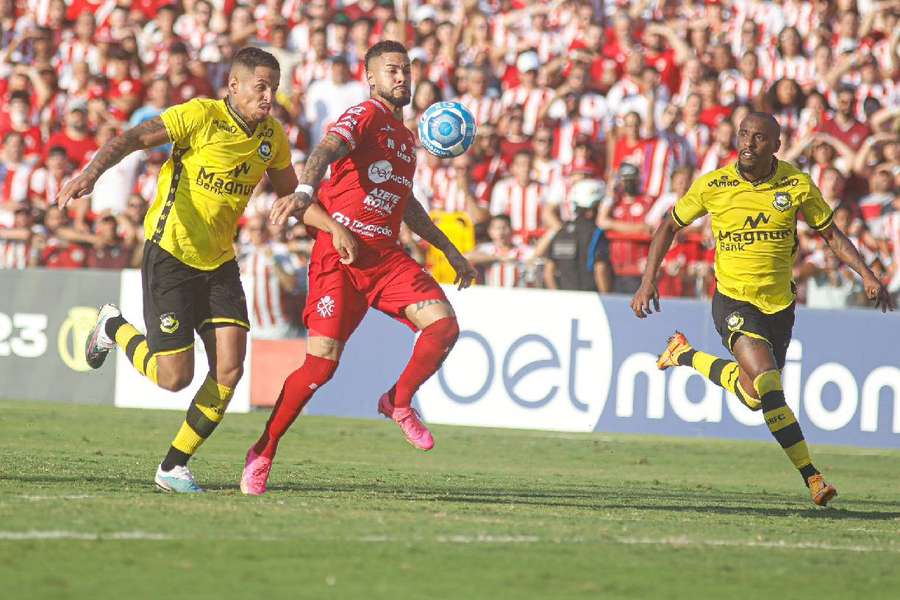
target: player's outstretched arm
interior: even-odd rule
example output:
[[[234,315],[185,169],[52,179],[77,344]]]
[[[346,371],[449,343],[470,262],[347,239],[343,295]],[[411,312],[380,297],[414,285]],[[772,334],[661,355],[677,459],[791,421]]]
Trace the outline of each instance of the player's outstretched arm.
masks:
[[[66,183],[57,195],[56,202],[63,209],[72,200],[90,193],[101,174],[134,151],[152,148],[170,142],[169,135],[161,118],[157,117],[126,131],[123,135],[115,137],[98,150],[89,164],[84,168],[80,174]]]
[[[456,272],[456,278],[453,282],[461,289],[468,287],[477,279],[477,272],[469,262],[459,251],[447,237],[433,222],[418,200],[414,196],[407,204],[404,213],[403,220],[410,229],[421,238],[444,253],[449,262]]]
[[[343,139],[329,132],[316,147],[307,159],[296,190],[279,198],[274,204],[270,212],[270,220],[275,224],[282,224],[286,222],[288,217],[292,215],[302,220],[307,209],[313,202],[313,197],[330,164],[346,156],[350,151],[350,147]]]
[[[882,312],[893,311],[894,307],[890,294],[882,283],[869,268],[855,246],[838,227],[832,224],[819,232],[834,253],[841,261],[849,266],[862,277],[866,295],[870,300],[874,300],[876,308],[881,308]]]
[[[645,270],[640,287],[632,299],[631,307],[638,318],[644,318],[650,314],[660,311],[659,295],[655,284],[658,271],[665,256],[671,246],[679,227],[668,213],[654,235],[650,247]],[[651,311],[651,301],[653,306]]]

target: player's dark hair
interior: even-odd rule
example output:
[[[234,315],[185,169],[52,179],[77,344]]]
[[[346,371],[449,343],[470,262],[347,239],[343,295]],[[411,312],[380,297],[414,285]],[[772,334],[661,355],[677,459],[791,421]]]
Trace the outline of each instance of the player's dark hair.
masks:
[[[771,114],[759,111],[755,111],[748,114],[745,118],[745,120],[749,118],[755,118],[766,122],[769,128],[769,132],[775,140],[780,139],[781,131],[781,126],[775,117]]]
[[[367,52],[365,56],[365,64],[367,71],[369,68],[371,60],[386,53],[401,53],[405,55],[407,54],[407,48],[399,42],[392,40],[384,40],[373,45]]]
[[[251,71],[260,66],[267,67],[280,72],[280,66],[277,59],[270,53],[256,47],[246,47],[238,51],[234,57],[232,63],[232,67],[239,66],[245,67]]]

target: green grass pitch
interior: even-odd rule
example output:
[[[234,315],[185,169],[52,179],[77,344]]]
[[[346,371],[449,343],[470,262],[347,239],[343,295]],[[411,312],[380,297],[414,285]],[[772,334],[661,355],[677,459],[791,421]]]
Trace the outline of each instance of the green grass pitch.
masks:
[[[178,413],[53,404],[1,402],[0,411],[0,597],[12,599],[65,598],[391,598],[550,598],[898,598],[900,577],[900,452],[813,446],[814,460],[841,492],[831,509],[814,508],[800,479],[776,444],[596,434],[577,434],[435,426],[436,449],[426,455],[407,446],[396,427],[387,421],[302,417],[283,440],[266,497],[243,497],[237,485],[246,449],[259,433],[267,414],[230,415],[191,464],[207,495],[189,497],[160,494],[152,485],[153,470],[184,416]]]

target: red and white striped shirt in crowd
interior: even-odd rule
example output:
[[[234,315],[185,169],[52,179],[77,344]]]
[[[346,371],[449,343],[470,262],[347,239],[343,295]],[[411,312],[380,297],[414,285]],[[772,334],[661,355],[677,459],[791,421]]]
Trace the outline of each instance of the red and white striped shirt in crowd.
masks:
[[[158,169],[146,170],[137,176],[134,193],[142,197],[146,202],[150,203],[155,199],[158,185]]]
[[[10,165],[0,164],[0,202],[20,202],[28,199],[29,181],[32,170],[32,166],[22,163],[15,165]]]
[[[73,65],[79,62],[84,62],[88,64],[92,73],[100,73],[101,61],[101,54],[98,47],[94,44],[88,43],[83,43],[78,39],[73,37],[62,41],[58,50],[57,55],[59,62],[59,86],[64,89],[67,88]]]
[[[311,56],[308,60],[296,66],[293,73],[293,82],[295,90],[306,90],[315,81],[326,79],[329,77],[331,66],[328,58],[322,59],[316,59]]]
[[[488,123],[495,123],[499,118],[502,112],[502,106],[499,98],[487,96],[477,98],[472,95],[467,93],[458,98],[458,101],[468,108],[472,113],[478,126]]]
[[[890,72],[893,67],[891,57],[893,50],[892,44],[890,38],[885,38],[875,43],[871,49],[871,53],[876,60],[880,70],[883,72]],[[898,73],[892,73],[896,76]]]
[[[562,40],[560,36],[554,32],[546,31],[534,31],[529,27],[525,27],[524,33],[520,36],[520,40],[525,42],[525,47],[534,49],[542,63],[547,63],[560,54],[564,48],[561,44]]]
[[[702,123],[698,123],[692,127],[688,127],[684,122],[679,122],[675,127],[675,131],[686,139],[694,154],[698,159],[704,156],[711,142],[711,133],[709,128]]]
[[[773,115],[783,130],[787,130],[791,133],[795,132],[801,124],[800,111],[792,108],[787,108],[787,109],[774,113]]]
[[[533,249],[527,245],[514,242],[511,248],[502,248],[491,242],[487,242],[476,247],[475,252],[492,256],[502,259],[488,265],[481,266],[484,285],[499,287],[525,287],[526,267],[525,263],[533,254]]]
[[[553,141],[552,156],[563,165],[569,165],[573,159],[575,142],[581,137],[585,137],[591,141],[598,141],[601,137],[603,132],[601,122],[585,117],[573,118],[567,118],[560,120],[553,130]]]
[[[534,134],[537,124],[537,120],[541,110],[545,107],[553,96],[553,91],[548,88],[537,88],[527,89],[521,86],[516,86],[505,91],[501,98],[501,104],[504,111],[514,106],[523,107],[523,132],[528,135]]]
[[[467,208],[467,197],[466,190],[462,187],[453,167],[440,167],[436,169],[428,169],[428,178],[420,182],[420,188],[428,200],[430,210],[438,210],[448,212],[465,212]],[[474,196],[474,189],[470,193]]]
[[[864,103],[867,98],[871,97],[876,99],[882,107],[893,106],[900,104],[900,90],[894,80],[886,79],[872,84],[860,82],[856,89],[855,96],[856,118],[861,121],[865,122],[867,118],[864,111]]]
[[[771,83],[783,78],[789,79],[793,80],[802,86],[806,86],[816,80],[816,72],[814,61],[802,56],[798,56],[783,58],[775,56],[766,72],[767,77],[767,81]]]
[[[490,214],[505,214],[509,216],[514,235],[526,242],[538,237],[543,233],[542,226],[542,212],[546,199],[546,187],[535,181],[531,181],[523,187],[514,177],[508,177],[499,181],[494,185],[490,202]]]
[[[33,250],[31,241],[17,240],[8,240],[0,238],[0,269],[23,269],[28,267],[33,254]]]
[[[698,173],[705,174],[717,169],[721,168],[737,160],[739,154],[734,150],[723,150],[718,143],[714,143],[703,156],[698,167]]]
[[[641,91],[636,81],[626,75],[611,87],[606,97],[609,106],[618,108],[624,100],[632,96],[640,95]]]
[[[65,175],[61,177],[57,178],[45,167],[39,167],[31,173],[29,181],[29,196],[32,201],[36,199],[41,202],[49,204],[54,202],[57,194],[66,178]]]
[[[884,217],[884,235],[887,237],[892,255],[892,263],[896,269],[895,274],[891,283],[891,291],[895,291],[900,288],[900,211],[893,211]]]
[[[295,256],[282,243],[270,243],[266,248],[260,248],[250,245],[244,248],[239,261],[242,274],[253,279],[253,288],[250,300],[252,317],[251,330],[253,337],[264,338],[275,338],[287,336],[292,325],[287,312],[289,304],[286,300],[287,293],[283,290],[277,272],[276,267],[294,276],[300,267]]]
[[[721,90],[722,97],[724,102],[729,104],[736,102],[741,104],[751,102],[763,93],[766,88],[766,81],[761,77],[751,78],[740,76],[738,77],[727,77],[723,79]]]
[[[644,188],[644,194],[654,199],[654,200],[667,191],[670,183],[672,171],[676,168],[678,162],[673,148],[665,138],[655,137],[644,141],[644,158],[641,165]]]
[[[801,39],[805,39],[812,32],[817,28],[820,20],[814,9],[813,2],[806,0],[785,0],[782,5],[783,18],[786,26],[792,26],[796,28],[800,35]]]

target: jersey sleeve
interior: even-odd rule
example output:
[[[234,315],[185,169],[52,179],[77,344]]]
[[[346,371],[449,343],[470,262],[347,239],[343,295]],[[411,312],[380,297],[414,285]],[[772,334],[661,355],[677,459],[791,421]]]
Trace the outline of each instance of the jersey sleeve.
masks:
[[[352,107],[346,110],[335,123],[328,128],[327,133],[333,134],[344,140],[350,147],[351,151],[355,150],[362,140],[374,118],[377,108],[373,107],[370,103],[364,103]]]
[[[693,183],[685,195],[678,199],[672,208],[671,212],[674,222],[680,227],[685,227],[694,221],[707,213],[707,209],[704,205],[703,200],[703,186],[706,182],[704,178],[700,178]]]
[[[206,104],[198,98],[187,102],[170,107],[161,113],[160,117],[166,128],[170,139],[175,145],[183,148],[191,146],[196,133],[202,130],[208,122]]]
[[[811,181],[809,181],[809,189],[801,203],[800,209],[808,225],[815,231],[822,231],[832,224],[833,218],[833,213],[831,208],[824,200],[818,187]]]
[[[282,170],[292,165],[292,159],[290,149],[290,144],[286,134],[283,128],[279,122],[274,121],[275,136],[273,140],[275,145],[274,156],[268,168],[275,170]]]

